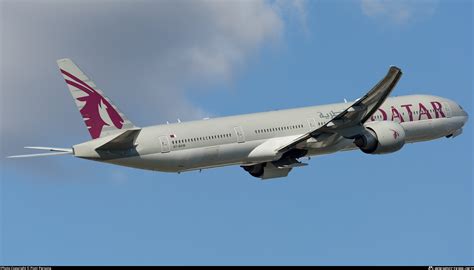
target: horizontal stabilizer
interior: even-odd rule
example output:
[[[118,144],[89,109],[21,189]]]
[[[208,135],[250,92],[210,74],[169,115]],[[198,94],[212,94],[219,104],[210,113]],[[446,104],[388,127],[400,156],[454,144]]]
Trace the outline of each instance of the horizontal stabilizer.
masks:
[[[9,156],[6,158],[21,158],[38,157],[48,156],[65,155],[72,154],[72,152],[53,152],[51,153],[32,154],[20,155]]]
[[[142,129],[136,128],[138,129],[133,129],[127,130],[122,133],[111,140],[100,146],[95,149],[98,150],[111,150],[109,151],[118,150],[126,150],[135,147],[135,141],[137,137],[141,130]]]
[[[6,158],[21,158],[36,157],[51,156],[60,155],[73,154],[73,152],[72,148],[59,148],[47,147],[31,146],[27,146],[23,148],[30,149],[41,150],[50,151],[51,153],[28,154],[24,155],[19,155],[9,156]]]
[[[70,148],[59,148],[43,147],[31,146],[27,146],[23,148],[30,149],[43,150],[47,151],[58,152],[63,152],[72,153],[72,149]]]

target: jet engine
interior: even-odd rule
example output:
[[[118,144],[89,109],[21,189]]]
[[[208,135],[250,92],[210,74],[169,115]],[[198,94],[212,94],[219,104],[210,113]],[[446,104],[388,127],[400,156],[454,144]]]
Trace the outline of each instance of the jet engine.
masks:
[[[265,163],[261,163],[259,164],[248,166],[242,166],[242,168],[250,174],[255,177],[261,177],[264,173],[264,166],[267,164]]]
[[[397,151],[401,149],[405,143],[405,131],[401,125],[395,122],[389,121],[383,121],[379,122],[373,122],[365,124],[365,129],[363,133],[358,135],[354,139],[354,144],[361,149],[364,153],[373,154],[380,154],[391,153]]]
[[[307,165],[298,162],[294,164],[288,166],[280,167],[276,165],[272,162],[265,162],[267,163],[263,163],[249,166],[241,166],[254,177],[260,178],[263,180],[284,177],[286,177],[292,169],[293,167],[298,166],[302,166]]]

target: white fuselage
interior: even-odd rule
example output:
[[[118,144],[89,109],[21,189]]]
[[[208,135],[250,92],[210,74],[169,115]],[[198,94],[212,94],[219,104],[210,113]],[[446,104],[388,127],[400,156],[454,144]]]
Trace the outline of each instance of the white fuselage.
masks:
[[[144,169],[171,172],[177,172],[222,166],[254,164],[272,160],[260,160],[252,158],[251,153],[258,146],[270,140],[276,141],[295,137],[315,129],[325,124],[347,107],[348,103],[334,104],[249,114],[186,122],[146,127],[142,129],[135,142],[136,146],[134,154],[127,157],[114,159],[102,160],[114,164]],[[448,99],[435,96],[423,95],[412,95],[388,98],[368,122],[375,121],[393,121],[399,123],[405,131],[407,143],[430,140],[454,134],[461,129],[467,120],[468,116],[458,104]],[[344,150],[357,149],[352,139],[339,138],[335,141],[329,138],[308,145],[306,156],[326,154]]]

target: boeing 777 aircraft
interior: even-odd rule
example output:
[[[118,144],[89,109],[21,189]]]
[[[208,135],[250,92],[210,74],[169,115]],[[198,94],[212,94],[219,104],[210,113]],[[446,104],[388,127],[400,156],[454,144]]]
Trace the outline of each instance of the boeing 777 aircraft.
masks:
[[[358,149],[368,154],[383,154],[398,151],[407,143],[431,140],[443,137],[456,137],[462,133],[462,128],[468,119],[468,115],[459,104],[445,98],[428,95],[413,95],[387,98],[402,75],[400,68],[392,66],[385,77],[366,94],[352,103],[343,103],[249,114],[170,124],[159,125],[140,128],[136,126],[122,113],[70,59],[59,59],[57,63],[71,93],[88,129],[92,139],[68,148],[36,147],[24,147],[34,149],[51,151],[47,153],[15,156],[10,158],[71,154],[76,157],[143,169],[170,172],[180,172],[231,165],[239,165],[254,177],[267,179],[287,176],[293,168],[308,165],[298,160],[304,157],[333,153],[339,151]]]

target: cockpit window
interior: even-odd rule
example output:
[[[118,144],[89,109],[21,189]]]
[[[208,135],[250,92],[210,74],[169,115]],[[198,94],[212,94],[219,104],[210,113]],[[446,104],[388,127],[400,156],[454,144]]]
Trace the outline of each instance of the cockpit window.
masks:
[[[464,111],[463,107],[460,105],[458,105],[461,110]]]

